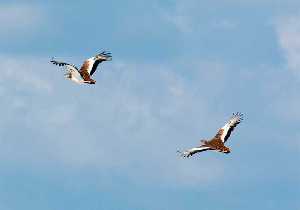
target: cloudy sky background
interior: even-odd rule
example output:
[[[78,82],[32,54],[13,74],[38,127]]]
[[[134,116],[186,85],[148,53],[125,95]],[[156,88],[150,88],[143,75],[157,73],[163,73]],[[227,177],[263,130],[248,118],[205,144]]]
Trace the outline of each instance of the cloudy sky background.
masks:
[[[39,1],[0,1],[0,66],[2,74],[0,78],[1,113],[0,128],[0,208],[7,210],[94,210],[98,209],[113,210],[182,210],[191,209],[218,210],[227,209],[238,210],[267,209],[274,210],[291,209],[300,210],[300,176],[300,101],[299,97],[300,73],[300,3],[294,0],[278,1],[240,1],[236,0],[208,1],[187,0],[163,1],[112,0],[108,1],[53,1],[44,4]],[[239,110],[245,114],[245,119],[234,132],[227,145],[233,150],[229,156],[214,152],[203,153],[186,160],[179,158],[176,150],[196,146],[201,138],[209,138],[226,122],[231,114]],[[84,59],[104,49],[112,51],[113,61],[104,63],[94,77],[98,83],[93,86],[79,86],[64,79],[62,70],[48,63],[52,56],[79,66]]]

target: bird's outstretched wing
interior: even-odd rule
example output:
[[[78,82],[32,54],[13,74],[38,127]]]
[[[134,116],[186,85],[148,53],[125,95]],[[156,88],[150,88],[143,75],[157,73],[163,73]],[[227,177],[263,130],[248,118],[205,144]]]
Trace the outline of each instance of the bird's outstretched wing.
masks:
[[[98,56],[98,58],[93,65],[90,72],[89,71],[90,75],[93,75],[97,68],[99,64],[103,62],[104,61],[110,61],[112,58],[112,56],[110,52],[102,51],[104,52],[102,52],[96,56]]]
[[[210,150],[210,147],[204,146],[199,146],[201,147],[196,147],[183,151],[177,151],[182,157],[186,158],[190,157],[195,154],[201,152],[208,150]]]
[[[74,70],[78,71],[78,68],[73,64],[71,64],[63,62],[57,61],[52,58],[50,61],[52,64],[60,66],[64,66],[68,69],[66,70]]]
[[[89,77],[87,76],[92,76],[95,72],[99,64],[103,62],[104,61],[110,61],[112,58],[111,53],[104,51],[95,56],[88,59],[84,61],[84,62],[81,68],[80,69],[81,74],[84,76]]]
[[[225,143],[228,139],[230,137],[231,133],[234,129],[243,119],[243,114],[238,112],[237,113],[233,113],[232,117],[229,120],[224,126],[220,129],[219,130],[215,137],[216,138],[218,138]]]

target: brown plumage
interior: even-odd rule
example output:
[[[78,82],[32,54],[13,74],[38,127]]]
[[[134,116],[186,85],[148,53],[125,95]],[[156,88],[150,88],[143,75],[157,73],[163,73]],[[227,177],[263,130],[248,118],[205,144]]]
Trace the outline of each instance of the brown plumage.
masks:
[[[206,146],[210,148],[210,149],[217,150],[221,152],[228,153],[230,152],[229,148],[227,148],[221,140],[222,139],[218,138],[215,137],[208,141],[204,141],[206,140],[201,141],[203,144],[203,146]]]
[[[89,81],[92,83],[90,84],[95,84],[95,81],[91,79],[90,75],[88,70],[91,68],[92,62],[91,60],[86,60],[81,67],[79,71],[80,73],[80,74],[84,80],[85,81]]]
[[[184,157],[189,157],[196,153],[208,150],[214,150],[225,153],[230,153],[230,149],[223,144],[227,141],[235,127],[243,120],[243,114],[242,114],[238,112],[233,114],[233,115],[230,119],[217,133],[212,139],[208,140],[201,140],[201,144],[199,147],[195,147],[190,149],[183,152],[177,151]]]

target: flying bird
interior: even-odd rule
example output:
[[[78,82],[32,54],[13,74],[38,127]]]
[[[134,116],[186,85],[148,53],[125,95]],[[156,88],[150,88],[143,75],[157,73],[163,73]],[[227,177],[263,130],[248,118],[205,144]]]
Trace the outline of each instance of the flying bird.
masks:
[[[108,61],[112,60],[112,58],[111,53],[103,51],[103,52],[85,60],[83,64],[79,70],[74,64],[71,64],[54,60],[54,57],[50,62],[56,65],[65,67],[66,69],[65,78],[66,78],[76,83],[81,84],[94,84],[97,82],[90,77],[95,73],[95,72],[99,64],[104,61]]]
[[[219,152],[226,153],[226,154],[230,153],[230,149],[223,144],[227,141],[235,127],[243,120],[243,114],[238,112],[237,113],[233,113],[232,117],[229,120],[222,128],[220,128],[216,135],[211,139],[209,140],[201,140],[200,146],[192,148],[182,152],[180,151],[176,151],[180,153],[182,157],[190,157],[195,154],[201,152],[209,150],[215,150]]]

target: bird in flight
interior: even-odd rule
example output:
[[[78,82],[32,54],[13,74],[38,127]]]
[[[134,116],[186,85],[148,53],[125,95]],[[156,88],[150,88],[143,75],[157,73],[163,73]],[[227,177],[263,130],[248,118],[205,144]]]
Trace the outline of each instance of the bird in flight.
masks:
[[[79,70],[74,64],[73,64],[57,61],[52,58],[50,62],[56,65],[60,66],[64,66],[66,69],[65,77],[70,80],[76,83],[81,84],[94,84],[97,82],[90,77],[93,75],[97,68],[100,62],[107,61],[113,60],[112,59],[111,53],[109,53],[104,51],[86,60],[85,60],[83,64]]]
[[[183,151],[176,151],[180,153],[182,157],[190,157],[195,154],[201,152],[209,150],[215,150],[219,152],[226,153],[226,154],[230,153],[230,149],[223,144],[227,141],[235,127],[243,120],[243,114],[238,112],[237,113],[233,113],[232,117],[229,120],[223,127],[219,129],[218,133],[210,140],[203,140],[199,141],[201,142],[200,146],[189,149],[182,152]]]

